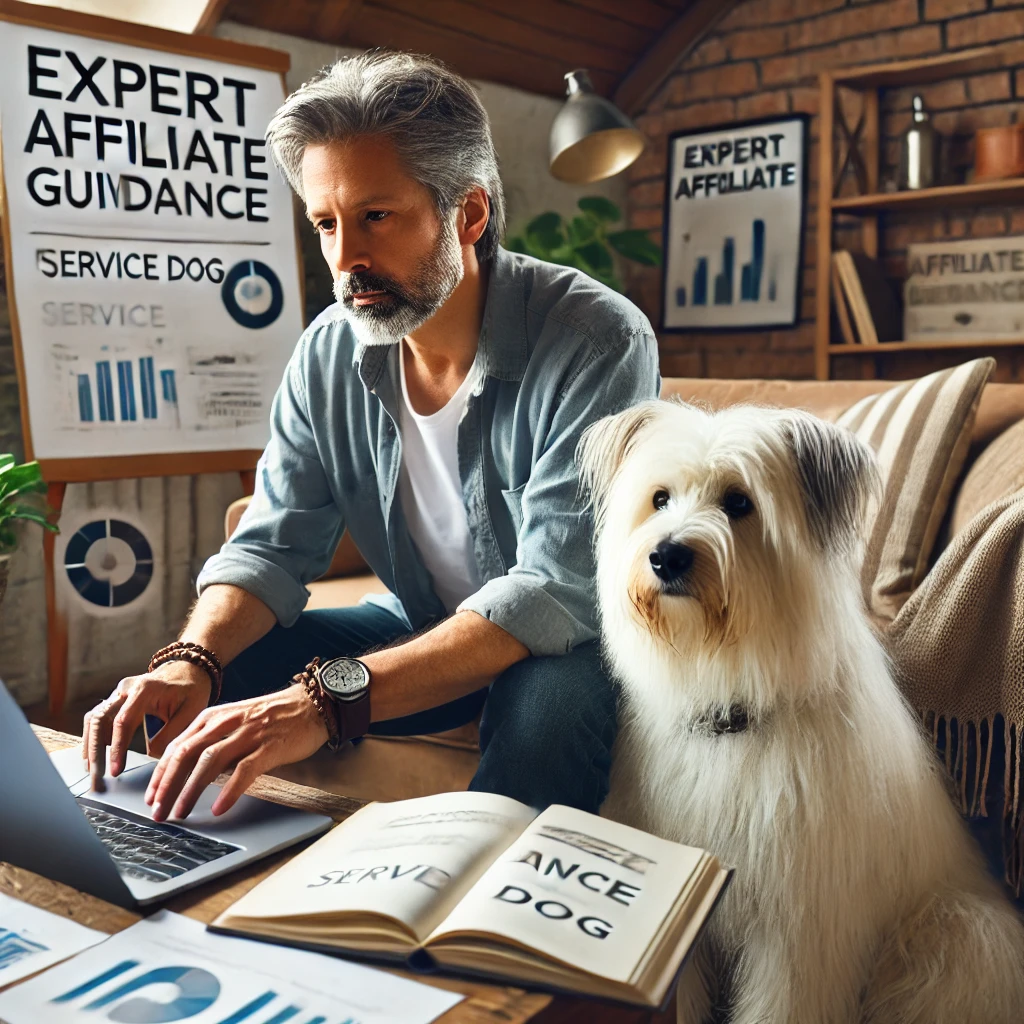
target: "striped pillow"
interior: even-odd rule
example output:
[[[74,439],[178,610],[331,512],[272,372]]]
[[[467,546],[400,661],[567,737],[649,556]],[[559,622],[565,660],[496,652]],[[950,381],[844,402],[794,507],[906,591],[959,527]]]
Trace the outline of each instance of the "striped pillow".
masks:
[[[914,380],[859,401],[839,417],[838,423],[848,428],[875,450],[880,466],[883,488],[881,499],[869,513],[862,579],[869,610],[877,616],[892,620],[926,574],[936,536],[967,453],[977,410],[985,384],[996,365],[992,358],[982,358]]]

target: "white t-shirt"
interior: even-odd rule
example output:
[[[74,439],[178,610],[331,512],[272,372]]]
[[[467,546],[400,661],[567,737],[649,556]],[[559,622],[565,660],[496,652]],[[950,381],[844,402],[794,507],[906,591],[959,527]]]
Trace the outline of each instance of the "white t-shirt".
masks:
[[[445,406],[431,415],[420,415],[413,410],[407,387],[403,341],[399,353],[401,383],[400,426],[403,450],[399,481],[399,495],[403,512],[412,538],[433,581],[434,589],[449,613],[453,613],[463,600],[480,589],[482,582],[475,559],[458,467],[457,448],[458,426],[466,408],[471,388],[472,370]]]

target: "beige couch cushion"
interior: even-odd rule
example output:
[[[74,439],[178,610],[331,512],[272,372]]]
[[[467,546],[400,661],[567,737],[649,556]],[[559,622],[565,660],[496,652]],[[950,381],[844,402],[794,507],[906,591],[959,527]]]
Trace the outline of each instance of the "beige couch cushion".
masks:
[[[1006,430],[985,449],[972,466],[959,489],[952,511],[949,530],[950,537],[955,537],[980,512],[992,503],[1024,488],[1024,419]]]
[[[838,382],[738,379],[732,380],[693,378],[665,378],[662,383],[661,398],[675,397],[719,409],[738,404],[746,403],[803,409],[830,421],[834,421],[855,403],[863,398],[895,387],[892,381],[862,381]]]
[[[361,575],[321,579],[308,585],[310,599],[305,606],[306,610],[346,607],[358,604],[362,597],[368,594],[380,594],[388,592],[385,586],[373,573],[366,573]]]
[[[862,578],[870,612],[884,618],[893,618],[926,574],[932,549],[969,448],[973,425],[983,389],[996,363],[992,358],[974,360],[862,399],[838,418],[838,423],[848,428],[877,452],[884,493],[869,515]]]

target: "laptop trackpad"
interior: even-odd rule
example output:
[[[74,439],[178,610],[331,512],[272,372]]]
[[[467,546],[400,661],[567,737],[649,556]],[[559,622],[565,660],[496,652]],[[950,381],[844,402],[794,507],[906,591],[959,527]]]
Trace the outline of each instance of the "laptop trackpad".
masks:
[[[93,802],[128,811],[147,819],[152,819],[151,809],[145,802],[144,797],[157,760],[130,751],[125,769],[119,777],[105,775],[104,779],[105,789],[101,794],[91,791],[89,775],[83,773],[81,754],[77,748],[69,748],[49,755],[74,796],[83,796]],[[266,819],[268,809],[277,807],[251,797],[242,796],[233,808],[223,816],[214,816],[211,809],[221,787],[212,784],[203,791],[188,819],[169,819],[192,829],[211,835],[231,833],[257,819]]]

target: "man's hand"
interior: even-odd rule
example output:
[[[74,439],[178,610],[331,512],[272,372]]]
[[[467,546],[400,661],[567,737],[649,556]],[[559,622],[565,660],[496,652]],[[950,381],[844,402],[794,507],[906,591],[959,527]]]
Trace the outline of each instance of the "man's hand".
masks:
[[[93,789],[98,789],[102,784],[106,759],[106,747],[110,745],[110,772],[115,777],[123,770],[130,742],[147,714],[159,717],[165,724],[148,745],[148,752],[159,757],[169,741],[181,733],[210,700],[211,680],[205,670],[185,661],[172,661],[161,666],[152,673],[128,677],[121,680],[111,695],[84,716],[83,727],[82,755],[91,776]]]
[[[275,693],[213,707],[201,712],[187,729],[169,743],[151,778],[145,799],[152,808],[153,820],[160,821],[169,816],[183,818],[191,812],[204,789],[222,772],[234,765],[233,773],[211,807],[214,815],[225,813],[259,775],[273,768],[305,759],[321,747],[329,738],[327,727],[301,685],[293,685]]]

